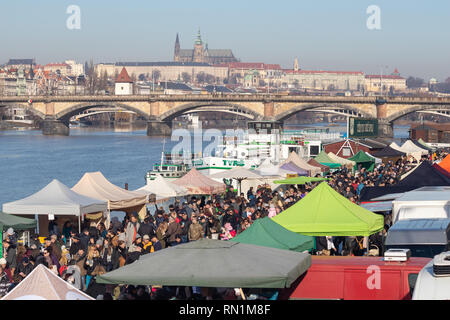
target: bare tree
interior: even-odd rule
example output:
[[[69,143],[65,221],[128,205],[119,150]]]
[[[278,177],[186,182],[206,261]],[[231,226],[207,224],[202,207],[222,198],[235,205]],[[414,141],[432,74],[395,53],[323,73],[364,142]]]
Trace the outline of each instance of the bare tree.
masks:
[[[189,73],[185,72],[183,72],[181,76],[184,83],[189,83],[191,80],[191,75]]]

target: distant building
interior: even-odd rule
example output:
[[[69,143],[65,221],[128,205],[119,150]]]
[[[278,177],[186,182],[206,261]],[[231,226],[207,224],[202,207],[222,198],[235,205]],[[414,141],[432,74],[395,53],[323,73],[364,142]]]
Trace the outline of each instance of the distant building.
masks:
[[[365,75],[365,90],[368,92],[382,92],[386,93],[400,91],[405,91],[407,88],[406,83],[406,79],[401,76],[397,69],[390,75]]]
[[[186,82],[196,82],[198,74],[212,75],[217,84],[222,83],[228,76],[228,69],[227,67],[211,65],[206,63],[192,62],[119,62],[110,64],[102,63],[96,65],[96,72],[100,77],[105,71],[110,76],[114,77],[121,71],[123,67],[126,67],[128,74],[138,79],[140,75],[144,75],[149,79],[154,78],[156,82],[161,81],[179,81],[186,77],[191,80]]]
[[[76,61],[72,60],[66,60],[64,63],[70,66],[71,70],[69,71],[71,71],[69,75],[71,76],[75,76],[77,77],[85,74],[84,65],[85,64],[80,63],[76,63]]]
[[[125,67],[123,67],[122,70],[115,80],[115,94],[118,95],[132,95],[133,93],[133,82],[128,73]]]
[[[201,39],[200,29],[199,31],[193,49],[181,49],[180,44],[179,35],[177,34],[175,43],[174,54],[174,61],[179,62],[195,62],[213,64],[219,64],[239,61],[233,56],[232,50],[228,49],[209,49],[207,44],[203,45],[203,41]]]
[[[49,63],[43,67],[44,72],[46,72],[55,73],[59,75],[64,76],[72,75],[72,70],[70,65],[65,63]]]
[[[33,68],[34,68],[35,64],[36,66],[35,59],[11,59],[7,62],[6,67],[9,69],[23,69],[26,71]]]

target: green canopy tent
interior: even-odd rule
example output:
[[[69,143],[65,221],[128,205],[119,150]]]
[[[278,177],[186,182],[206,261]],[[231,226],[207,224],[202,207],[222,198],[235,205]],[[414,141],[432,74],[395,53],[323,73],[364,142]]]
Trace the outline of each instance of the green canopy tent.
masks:
[[[367,210],[353,203],[332,189],[328,184],[324,182],[312,190],[309,194],[292,206],[278,215],[271,219],[290,231],[312,236],[369,236],[383,229],[384,225],[384,217]]]
[[[338,163],[337,163],[331,159],[329,157],[325,151],[323,150],[313,159],[323,165],[327,166],[331,169],[337,169],[341,167],[342,165]]]
[[[15,230],[27,230],[36,228],[36,221],[33,219],[24,218],[4,213],[0,211],[0,237],[3,241],[3,231],[11,227]],[[2,257],[3,253],[2,241],[1,243],[0,241],[0,258]]]
[[[357,170],[359,165],[369,171],[373,171],[375,164],[375,159],[367,155],[364,151],[361,150],[353,156],[347,159],[356,162],[354,169]]]
[[[114,284],[149,285],[180,286],[219,287],[228,288],[288,288],[301,275],[308,270],[311,264],[311,258],[310,254],[221,240],[201,239],[154,252],[140,257],[138,261],[102,275],[96,278],[97,283]]]
[[[274,183],[277,184],[299,185],[303,185],[307,183],[315,182],[319,182],[329,180],[328,178],[313,177],[309,177],[301,176],[300,177],[286,178],[288,179],[280,180],[275,180]]]
[[[314,237],[302,235],[290,231],[281,226],[267,217],[255,220],[253,224],[247,229],[229,241],[268,247],[300,252],[313,250],[314,246]]]

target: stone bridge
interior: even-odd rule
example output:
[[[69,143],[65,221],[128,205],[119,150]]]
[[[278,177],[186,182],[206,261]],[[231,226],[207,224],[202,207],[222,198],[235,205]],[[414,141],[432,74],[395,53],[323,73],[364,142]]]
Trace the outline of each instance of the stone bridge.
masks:
[[[450,98],[392,97],[353,97],[331,96],[290,96],[271,94],[203,94],[199,95],[158,95],[100,96],[35,96],[31,97],[19,96],[0,96],[0,107],[22,107],[43,120],[43,135],[69,135],[68,123],[71,117],[85,110],[95,107],[114,107],[132,111],[146,119],[148,123],[148,136],[170,135],[172,122],[175,117],[207,107],[220,107],[222,112],[242,112],[255,121],[263,121],[282,122],[298,112],[315,110],[319,111],[330,110],[368,118],[378,118],[379,124],[380,136],[393,137],[393,122],[397,119],[410,113],[420,111],[435,111],[450,110]]]

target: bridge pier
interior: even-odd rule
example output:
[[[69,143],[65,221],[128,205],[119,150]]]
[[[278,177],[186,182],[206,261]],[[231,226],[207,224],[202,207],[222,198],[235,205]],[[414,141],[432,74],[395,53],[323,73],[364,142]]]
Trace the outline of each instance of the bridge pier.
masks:
[[[164,121],[159,121],[153,120],[155,121],[148,121],[147,124],[147,136],[171,136],[172,132],[172,122]]]
[[[394,134],[393,123],[383,120],[379,120],[378,123],[378,137],[385,138],[393,138],[394,136]]]
[[[69,136],[70,130],[67,124],[59,120],[49,119],[47,119],[43,121],[41,126],[43,135],[52,135]]]

